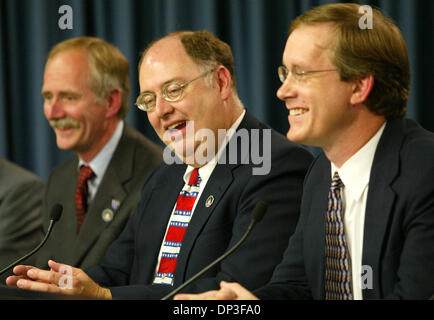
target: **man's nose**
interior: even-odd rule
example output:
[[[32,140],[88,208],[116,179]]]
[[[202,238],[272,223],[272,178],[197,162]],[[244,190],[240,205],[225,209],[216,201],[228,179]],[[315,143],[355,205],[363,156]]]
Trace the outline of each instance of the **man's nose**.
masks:
[[[44,106],[44,111],[45,115],[48,120],[56,119],[65,117],[65,114],[63,106],[61,102],[56,98],[54,98],[49,101],[45,101]]]

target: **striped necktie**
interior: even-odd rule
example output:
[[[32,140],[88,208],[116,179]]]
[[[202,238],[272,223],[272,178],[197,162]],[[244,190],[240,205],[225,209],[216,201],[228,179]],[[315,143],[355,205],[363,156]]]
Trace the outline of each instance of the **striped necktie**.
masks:
[[[325,265],[325,296],[326,300],[353,300],[351,285],[351,263],[345,236],[344,223],[344,211],[342,206],[341,189],[344,186],[337,172],[335,172],[332,181],[328,197],[328,207],[326,216],[325,247],[326,258]]]
[[[177,262],[183,239],[191,218],[193,208],[200,189],[199,186],[201,180],[196,167],[192,172],[188,183],[182,189],[178,197],[175,209],[171,217],[168,230],[162,247],[160,264],[156,275],[154,279],[154,283],[172,285]]]
[[[89,166],[81,165],[80,169],[77,186],[75,198],[76,207],[77,225],[77,231],[79,231],[84,221],[87,210],[87,206],[88,190],[87,181],[94,176],[94,172],[92,170]]]

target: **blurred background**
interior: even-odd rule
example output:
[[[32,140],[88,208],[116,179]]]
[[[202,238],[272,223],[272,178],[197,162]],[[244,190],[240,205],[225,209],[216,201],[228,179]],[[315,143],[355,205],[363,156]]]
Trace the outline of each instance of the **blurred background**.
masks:
[[[133,105],[139,91],[137,76],[137,65],[140,52],[151,41],[173,31],[183,29],[195,30],[206,29],[231,45],[234,55],[239,96],[246,108],[261,120],[283,134],[288,131],[287,112],[283,104],[275,95],[280,83],[277,76],[277,68],[280,64],[290,21],[313,6],[336,2],[354,2],[378,7],[397,22],[403,33],[408,45],[411,63],[411,87],[407,117],[415,119],[427,130],[434,131],[433,74],[434,0],[333,1],[319,0],[0,0],[0,155],[34,172],[46,181],[51,169],[73,153],[57,149],[54,134],[43,114],[43,103],[41,91],[46,54],[53,45],[65,39],[80,36],[95,36],[103,38],[118,47],[130,62],[131,96],[130,110],[126,121],[153,140],[159,142],[144,113]],[[61,30],[58,22],[66,12],[58,10],[63,4],[72,8],[72,29]]]

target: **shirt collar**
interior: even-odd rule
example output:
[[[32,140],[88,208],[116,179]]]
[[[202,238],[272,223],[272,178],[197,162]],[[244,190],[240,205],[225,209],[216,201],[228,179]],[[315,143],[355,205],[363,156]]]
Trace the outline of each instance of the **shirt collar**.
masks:
[[[370,173],[376,149],[386,124],[386,121],[371,139],[358,151],[339,168],[338,168],[331,162],[331,177],[337,171],[344,185],[345,185],[347,194],[356,201],[359,200],[362,195],[364,190],[369,183]]]
[[[101,179],[103,176],[106,170],[114,152],[121,138],[124,126],[124,121],[119,121],[115,130],[111,137],[104,147],[100,151],[89,163],[86,162],[79,158],[78,170],[82,165],[90,166],[94,173],[97,178]]]
[[[212,173],[214,169],[218,162],[218,160],[229,141],[238,128],[247,110],[243,110],[242,114],[238,118],[233,124],[227,132],[223,142],[220,144],[219,149],[215,157],[199,169],[198,173],[201,179],[201,188],[205,185]],[[191,173],[194,169],[194,166],[188,165],[183,177],[185,184],[187,184],[189,180]]]

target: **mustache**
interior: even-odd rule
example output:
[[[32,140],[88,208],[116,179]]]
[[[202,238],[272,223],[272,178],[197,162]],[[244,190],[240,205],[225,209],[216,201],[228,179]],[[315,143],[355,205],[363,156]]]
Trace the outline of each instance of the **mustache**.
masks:
[[[60,118],[62,119],[57,119],[49,120],[49,122],[50,126],[54,129],[61,129],[78,128],[80,127],[80,123],[76,120],[71,118]]]

